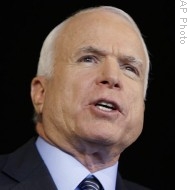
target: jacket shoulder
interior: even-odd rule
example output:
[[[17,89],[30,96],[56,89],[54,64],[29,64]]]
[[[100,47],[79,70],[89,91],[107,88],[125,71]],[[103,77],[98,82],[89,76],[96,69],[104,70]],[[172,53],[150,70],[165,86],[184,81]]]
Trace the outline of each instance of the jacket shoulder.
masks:
[[[39,190],[43,189],[50,190],[55,190],[56,188],[54,183],[50,175],[48,170],[40,156],[35,145],[36,137],[34,137],[25,144],[13,152],[9,154],[0,156],[0,189],[3,190],[13,189],[16,190],[25,190],[23,189],[32,190]]]
[[[7,154],[5,155],[0,155],[0,189],[9,189],[8,188],[8,187],[6,188],[6,187],[8,183],[9,188],[15,184],[16,184],[16,181],[7,176],[6,173],[3,172],[3,168],[4,168],[7,162],[8,158],[9,155]]]

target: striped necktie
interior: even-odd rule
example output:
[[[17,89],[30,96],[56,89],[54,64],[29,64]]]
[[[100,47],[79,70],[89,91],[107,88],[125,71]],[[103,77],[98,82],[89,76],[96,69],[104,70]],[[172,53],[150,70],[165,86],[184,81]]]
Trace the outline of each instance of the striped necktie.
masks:
[[[103,188],[101,184],[95,176],[91,175],[92,176],[88,176],[79,184],[78,188],[81,190],[103,190]]]

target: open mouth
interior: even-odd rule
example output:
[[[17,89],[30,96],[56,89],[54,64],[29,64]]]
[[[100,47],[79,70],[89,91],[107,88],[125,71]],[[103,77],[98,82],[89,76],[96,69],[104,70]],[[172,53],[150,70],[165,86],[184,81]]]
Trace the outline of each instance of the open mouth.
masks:
[[[112,111],[118,110],[118,107],[115,103],[106,101],[104,100],[100,100],[102,101],[98,101],[95,105],[97,108],[103,111],[111,112]]]

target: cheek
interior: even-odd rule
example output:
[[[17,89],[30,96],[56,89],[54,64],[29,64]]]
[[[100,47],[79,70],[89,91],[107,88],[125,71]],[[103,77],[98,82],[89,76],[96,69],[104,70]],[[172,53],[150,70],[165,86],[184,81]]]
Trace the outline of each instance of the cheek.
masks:
[[[143,92],[141,96],[135,96],[135,94],[132,96],[131,103],[129,107],[130,107],[129,113],[129,117],[132,123],[133,122],[137,127],[135,128],[139,129],[137,128],[142,128],[144,117],[144,103]],[[139,92],[136,93],[140,94]]]
[[[140,135],[142,131],[143,127],[143,121],[144,119],[143,114],[143,109],[134,109],[132,110],[131,110],[125,122],[125,124],[123,124],[123,128],[126,130],[121,130],[120,133],[121,134],[119,143],[123,149],[124,149],[129,146],[134,142],[135,142]]]
[[[124,124],[125,123],[126,123],[125,130],[126,128],[126,133],[128,133],[132,135],[137,136],[141,133],[143,125],[144,119],[144,105],[143,90],[136,91],[138,90],[133,91],[131,90],[130,92],[126,93],[126,111],[126,116]]]
[[[66,120],[67,124],[69,123],[77,122],[77,116],[82,114],[84,108],[88,101],[88,97],[90,96],[90,87],[91,85],[88,80],[84,80],[79,74],[79,76],[73,77],[67,77],[68,80],[64,80],[66,81],[62,84],[61,84],[59,89],[55,98],[55,103],[59,112],[60,118]]]

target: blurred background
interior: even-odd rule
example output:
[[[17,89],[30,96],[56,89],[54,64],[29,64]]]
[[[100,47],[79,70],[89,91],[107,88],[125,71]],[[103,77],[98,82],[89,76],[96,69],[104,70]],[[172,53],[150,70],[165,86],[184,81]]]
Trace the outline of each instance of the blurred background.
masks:
[[[166,1],[152,1],[146,0],[142,1],[132,0],[125,0],[109,1],[103,0],[99,1],[93,0],[82,0],[78,2],[73,0],[67,1],[50,1],[34,0],[30,2],[12,1],[8,0],[0,5],[0,55],[1,107],[0,121],[1,119],[0,134],[0,155],[11,152],[23,144],[35,134],[34,125],[32,120],[33,114],[33,109],[30,97],[30,85],[31,79],[35,76],[39,54],[43,41],[49,32],[58,24],[72,13],[78,10],[89,6],[108,5],[115,6],[122,9],[130,14],[136,22],[142,33],[148,48],[150,54],[151,66],[149,85],[147,95],[144,128],[143,132],[137,141],[122,153],[120,160],[119,168],[120,172],[123,177],[151,188],[154,190],[174,190],[175,170],[175,145],[174,141],[175,131],[174,115],[175,83],[174,75],[175,63],[175,59],[174,55],[175,49],[175,2],[170,0]]]

